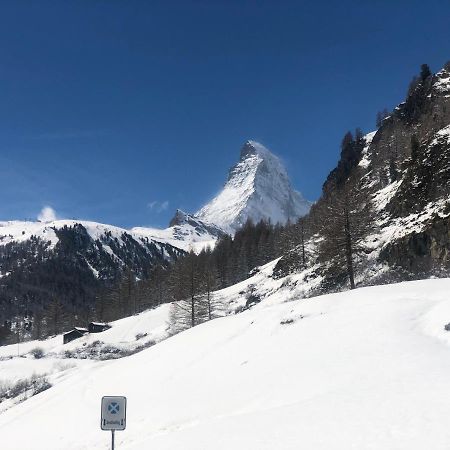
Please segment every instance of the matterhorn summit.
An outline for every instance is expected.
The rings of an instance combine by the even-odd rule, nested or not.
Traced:
[[[229,233],[233,233],[238,229],[250,218],[255,223],[263,219],[269,220],[273,223],[285,223],[289,220],[293,221],[309,212],[311,203],[292,187],[285,168],[280,160],[265,147],[256,141],[248,140],[242,148],[239,162],[230,169],[228,179],[223,189],[214,199],[199,210],[194,216],[204,222],[214,224]]]

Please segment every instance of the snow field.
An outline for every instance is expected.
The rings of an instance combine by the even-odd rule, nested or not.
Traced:
[[[6,449],[108,449],[110,436],[99,428],[100,399],[104,395],[124,395],[128,396],[127,429],[116,434],[117,449],[191,450],[196,449],[238,450],[309,449],[447,449],[450,436],[450,403],[446,400],[450,389],[450,340],[443,327],[450,321],[450,279],[438,279],[367,288],[308,299],[285,302],[278,292],[250,310],[198,326],[127,358],[80,367],[52,388],[0,414],[0,433]]]

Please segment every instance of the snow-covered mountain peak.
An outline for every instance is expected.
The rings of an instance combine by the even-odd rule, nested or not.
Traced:
[[[206,223],[195,217],[177,208],[176,213],[169,223],[169,227],[165,229],[160,229],[144,227],[135,227],[131,230],[133,232],[157,241],[168,243],[177,248],[187,251],[193,250],[198,253],[205,248],[210,247],[214,247],[215,241],[226,233],[221,229],[213,224]]]
[[[230,169],[227,181],[223,189],[215,198],[196,213],[195,217],[205,222],[214,224],[232,234],[249,219],[257,222],[263,219],[272,221],[274,223],[284,223],[290,220],[294,220],[307,213],[310,207],[310,202],[306,201],[300,193],[294,190],[289,180],[287,172],[279,158],[263,145],[250,139],[242,146],[238,163]]]
[[[265,146],[258,142],[253,140],[248,140],[244,145],[241,150],[240,158],[243,159],[251,155],[257,155],[263,158],[266,157],[272,158],[275,157]]]
[[[173,218],[171,220],[169,224],[169,227],[180,225],[183,225],[189,222],[192,218],[192,216],[185,212],[180,209],[177,209],[175,214]]]

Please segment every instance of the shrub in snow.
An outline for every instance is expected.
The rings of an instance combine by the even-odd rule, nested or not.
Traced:
[[[151,340],[140,345],[128,347],[124,346],[118,346],[111,344],[106,344],[101,341],[95,341],[88,345],[72,350],[66,350],[64,353],[64,358],[87,359],[101,360],[116,359],[132,355],[155,344],[155,340]]]
[[[304,316],[302,315],[300,315],[296,317],[288,317],[286,318],[281,320],[280,323],[282,325],[288,325],[293,323],[304,318]]]
[[[248,308],[250,308],[261,301],[261,299],[258,294],[252,293],[248,296],[245,307]]]
[[[33,383],[33,391],[32,395],[36,395],[52,387],[52,385],[48,380],[46,377],[38,377]]]
[[[45,375],[34,375],[31,377],[26,379],[22,379],[13,384],[4,384],[0,386],[0,403],[5,400],[23,396],[21,400],[25,400],[28,398],[46,390],[52,386]]]
[[[258,303],[262,300],[260,296],[257,292],[256,286],[254,284],[250,284],[247,289],[246,302],[244,309],[248,309]]]
[[[70,350],[65,350],[64,353],[64,357],[67,358],[73,358],[74,356],[74,352]]]
[[[283,319],[280,323],[281,325],[285,325],[294,323],[294,319],[290,318],[286,318],[288,319]]]
[[[30,352],[35,359],[40,359],[44,357],[45,356],[45,352],[44,352],[43,348],[39,347],[34,347]]]
[[[294,280],[293,280],[291,276],[288,276],[283,282],[280,287],[283,289],[284,288],[293,289],[298,285],[298,281]],[[304,278],[305,280],[306,278],[306,274]]]
[[[145,333],[137,333],[135,337],[137,341],[138,340],[139,340],[147,336],[149,334]]]
[[[450,331],[450,323],[449,323],[447,324],[446,324],[444,328],[445,328],[446,331]]]

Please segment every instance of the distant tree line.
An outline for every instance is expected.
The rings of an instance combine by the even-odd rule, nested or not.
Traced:
[[[81,223],[53,230],[59,239],[53,247],[50,240],[34,236],[22,242],[13,241],[0,246],[0,343],[33,338],[37,339],[51,335],[57,334],[74,326],[86,326],[88,322],[98,317],[99,303],[105,289],[121,286],[121,311],[114,305],[115,317],[120,313],[121,317],[132,312],[134,306],[129,306],[126,299],[124,285],[132,272],[132,278],[145,279],[149,277],[155,265],[168,267],[167,255],[174,260],[178,257],[180,252],[174,253],[172,246],[158,247],[151,241],[138,242],[129,234],[123,233],[120,240],[107,232],[97,240],[93,240]],[[110,248],[108,253],[104,247]]]
[[[130,271],[117,285],[103,290],[97,298],[96,315],[99,320],[112,320],[169,302],[173,303],[171,314],[171,322],[175,329],[191,327],[217,316],[220,306],[212,292],[230,286],[247,278],[253,269],[270,261],[302,242],[302,218],[297,222],[284,225],[274,225],[264,220],[254,224],[250,219],[233,237],[226,235],[219,239],[213,249],[205,248],[198,255],[192,250],[169,267],[155,266],[146,279],[137,280]]]

